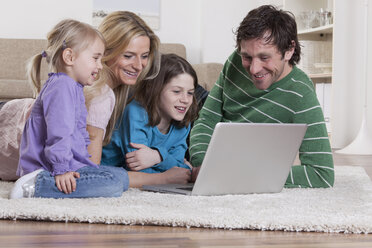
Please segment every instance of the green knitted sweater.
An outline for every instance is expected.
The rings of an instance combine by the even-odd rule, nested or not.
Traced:
[[[322,110],[317,99],[313,84],[307,75],[295,66],[287,76],[271,85],[267,90],[259,90],[253,84],[248,74],[242,66],[240,55],[235,51],[226,62],[218,80],[212,89],[204,105],[199,114],[199,118],[194,124],[190,137],[190,159],[193,166],[200,166],[203,160],[215,126],[219,122],[241,122],[264,123],[306,123],[308,128],[299,150],[300,165],[293,166],[284,187],[332,187],[334,182],[334,170],[332,153]]]

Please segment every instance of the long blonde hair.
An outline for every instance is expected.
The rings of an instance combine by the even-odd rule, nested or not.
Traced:
[[[155,77],[159,71],[160,65],[160,56],[158,51],[160,42],[159,39],[143,20],[134,13],[126,11],[117,11],[111,13],[104,18],[98,29],[102,34],[106,41],[106,52],[102,59],[103,68],[100,73],[99,77],[95,84],[91,87],[86,87],[85,92],[87,108],[94,97],[100,94],[103,86],[108,82],[120,85],[113,90],[115,95],[116,101],[112,115],[107,126],[105,136],[102,144],[105,145],[109,143],[116,124],[121,118],[128,98],[129,86],[121,83],[119,79],[108,65],[106,64],[121,55],[127,47],[132,39],[141,36],[147,36],[150,40],[150,49],[147,66],[142,71],[136,82],[143,81],[141,80]]]
[[[65,64],[62,57],[63,50],[66,48],[71,48],[77,53],[85,49],[98,38],[104,42],[104,39],[100,32],[88,24],[71,19],[66,19],[59,22],[47,35],[47,48],[39,53],[30,58],[26,68],[28,80],[33,88],[35,95],[36,95],[40,92],[42,85],[40,77],[40,73],[42,58],[45,57],[48,64],[49,70],[47,71],[57,73],[63,71]]]

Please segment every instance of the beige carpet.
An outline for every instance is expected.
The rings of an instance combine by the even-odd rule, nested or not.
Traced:
[[[145,192],[134,189],[124,193],[121,198],[97,199],[23,199],[8,200],[7,197],[13,184],[8,182],[0,182],[0,219],[21,219],[116,224],[136,225],[157,225],[213,228],[300,231],[361,233],[372,233],[372,183],[362,167],[338,166],[336,170],[336,182],[334,187],[329,189],[284,189],[281,193],[273,194],[234,195],[208,197],[175,195]]]

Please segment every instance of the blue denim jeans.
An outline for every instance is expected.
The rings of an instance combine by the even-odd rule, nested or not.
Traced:
[[[80,174],[80,178],[76,178],[76,190],[70,194],[66,194],[58,190],[56,185],[54,176],[51,176],[50,171],[42,171],[37,175],[35,185],[35,193],[34,197],[51,198],[80,198],[103,197],[120,197],[124,191],[128,190],[129,184],[129,180],[127,171],[121,167],[105,166],[100,165],[99,168],[88,166],[83,167],[77,170]]]

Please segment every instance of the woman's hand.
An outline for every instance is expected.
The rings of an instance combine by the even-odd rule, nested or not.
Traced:
[[[80,178],[80,174],[77,172],[67,172],[64,174],[55,176],[56,185],[58,189],[66,194],[69,194],[75,191],[76,189],[76,179],[74,178]]]
[[[162,173],[146,173],[142,172],[128,171],[130,187],[140,188],[144,185],[161,184],[185,184],[189,182],[191,177],[191,173],[190,169],[182,168],[178,167],[174,167]]]
[[[192,168],[191,177],[191,182],[193,183],[195,182],[198,175],[201,167],[200,166],[198,167],[194,167]]]
[[[130,152],[125,155],[127,167],[131,170],[136,171],[142,170],[150,167],[161,162],[161,157],[158,151],[154,149],[152,149],[145,145],[141,144],[129,143],[132,147],[137,149],[136,151]]]
[[[177,167],[172,167],[172,168],[164,172],[160,173],[163,178],[163,183],[166,184],[185,184],[190,182],[191,177],[191,173],[190,169],[183,168]]]

